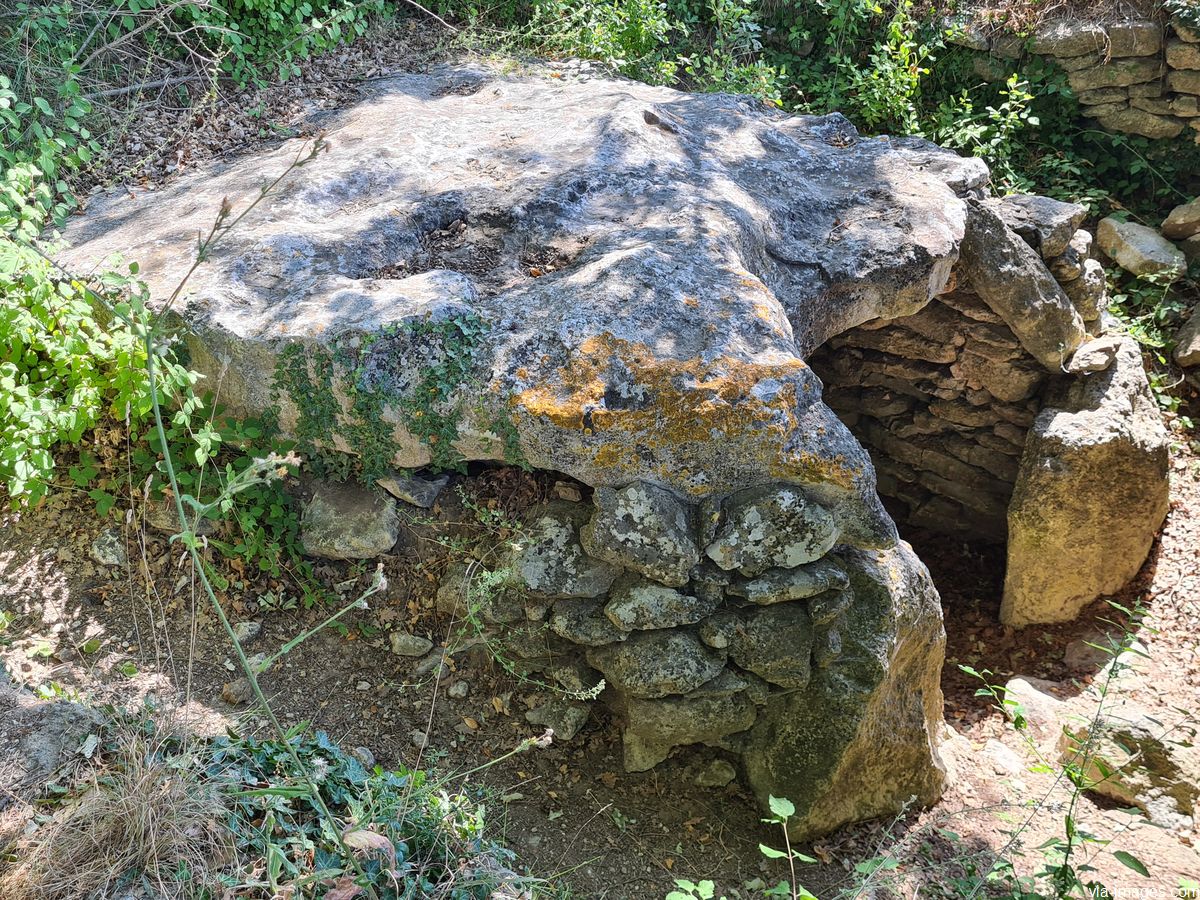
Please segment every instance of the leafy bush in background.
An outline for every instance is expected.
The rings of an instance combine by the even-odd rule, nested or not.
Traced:
[[[61,444],[76,444],[104,418],[134,426],[145,420],[151,410],[142,334],[148,323],[143,297],[126,289],[126,279],[110,274],[99,279],[109,291],[105,297],[58,272],[42,253],[53,249],[52,245],[33,246],[0,236],[0,359],[0,478],[13,502],[36,503],[45,493],[55,470],[54,448]],[[192,384],[194,376],[167,355],[161,361],[165,392],[171,397]]]
[[[113,129],[114,110],[98,108],[93,100],[143,83],[203,81],[221,70],[242,84],[276,74],[285,78],[298,72],[297,59],[362,33],[371,15],[383,9],[383,0],[113,0],[88,3],[20,1],[0,15],[0,58],[6,62],[0,77],[0,337],[0,480],[14,504],[39,501],[55,471],[55,447],[79,443],[85,433],[107,419],[140,434],[150,407],[143,342],[148,321],[146,298],[133,278],[114,272],[101,273],[85,283],[57,270],[51,260],[60,245],[53,230],[76,206],[71,183],[103,158],[103,130]],[[194,378],[165,351],[161,364],[168,398],[191,386]],[[254,555],[277,566],[278,548],[267,545]],[[92,488],[102,509],[112,504],[108,492]],[[194,408],[176,426],[187,431]]]

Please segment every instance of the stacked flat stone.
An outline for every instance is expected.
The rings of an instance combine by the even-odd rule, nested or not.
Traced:
[[[878,474],[878,486],[900,521],[957,536],[1007,542],[1008,559],[1000,619],[1013,625],[1069,620],[1096,597],[1115,592],[1136,574],[1167,511],[1167,436],[1154,407],[1136,344],[1126,335],[1104,334],[1105,280],[1103,267],[1091,256],[1092,236],[1079,228],[1084,209],[1033,195],[990,198],[980,188],[966,191],[970,210],[953,288],[913,316],[869,321],[834,338],[809,360],[826,385],[826,399],[871,452]],[[1187,217],[1180,211],[1171,227]]]
[[[938,601],[922,567],[907,575],[907,547],[877,552],[856,550],[841,542],[840,528],[828,510],[795,484],[767,484],[694,503],[653,484],[634,482],[619,488],[597,488],[592,503],[553,502],[530,515],[524,540],[511,561],[517,591],[526,594],[525,620],[497,630],[525,672],[540,672],[577,696],[575,708],[600,698],[623,717],[624,768],[641,772],[663,762],[676,747],[702,743],[741,757],[751,781],[787,779],[801,795],[819,794],[834,774],[829,766],[855,742],[854,727],[887,672],[879,656],[879,619],[896,606],[912,609]],[[912,663],[930,671],[921,680],[930,697],[908,696],[919,707],[936,694],[936,671],[922,662],[923,652]],[[840,723],[826,723],[820,710],[835,697],[845,715]],[[789,731],[819,740],[800,759]],[[467,588],[455,574],[449,583],[452,594]],[[935,790],[936,774],[918,792]],[[925,638],[941,642],[936,626]]]
[[[913,316],[867,323],[834,338],[809,360],[826,385],[826,400],[872,453],[880,493],[889,499],[898,520],[935,531],[997,542],[1006,540],[1008,510],[1030,426],[1041,408],[1041,391],[1055,370],[1070,364],[1062,355],[1049,368],[1039,362],[1006,320],[984,301],[963,272],[961,265],[955,289],[939,297]],[[1092,236],[1079,228],[1086,214],[1082,207],[1030,195],[1017,195],[985,203],[1038,257],[1025,263],[1050,275],[1091,333],[1098,331],[1106,301],[1104,268],[1091,256]]]
[[[526,605],[531,632],[547,632],[538,655],[525,658],[527,670],[558,669],[564,656],[583,657],[596,672],[581,681],[593,686],[603,677],[612,690],[608,699],[625,714],[624,751],[626,769],[641,772],[663,761],[676,746],[699,743],[737,750],[744,741],[730,737],[750,730],[772,691],[806,689],[814,668],[829,668],[843,651],[839,622],[853,600],[846,568],[833,552],[840,533],[828,511],[794,486],[769,485],[736,493],[722,501],[691,505],[663,488],[637,481],[619,489],[599,488],[592,507],[569,503],[550,504],[532,515],[528,541],[517,552],[513,567],[525,591],[548,602]]]
[[[1156,138],[1174,138],[1189,128],[1200,133],[1200,33],[1175,18],[1167,27],[1153,20],[1130,20],[1103,25],[1089,21],[1058,20],[1040,25],[1027,41],[1008,33],[987,37],[978,27],[956,25],[954,41],[973,50],[990,51],[991,56],[977,58],[976,70],[991,80],[1006,78],[1011,67],[998,61],[1018,58],[1026,51],[1053,61],[1066,71],[1069,83],[1084,111],[1107,130]]]

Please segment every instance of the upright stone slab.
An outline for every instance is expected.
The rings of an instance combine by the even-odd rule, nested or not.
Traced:
[[[1064,386],[1039,414],[1029,434],[1008,515],[1008,562],[1000,620],[1015,626],[1071,620],[1097,596],[1116,592],[1138,572],[1168,509],[1168,437],[1148,387],[1137,344],[1125,337],[1111,367]]]

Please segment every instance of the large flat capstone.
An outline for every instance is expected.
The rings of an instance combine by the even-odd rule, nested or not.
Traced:
[[[945,290],[964,230],[965,205],[946,184],[963,180],[955,156],[924,145],[860,138],[845,118],[786,116],[746,97],[686,93],[622,81],[563,82],[540,73],[505,78],[485,70],[454,68],[382,81],[367,99],[328,118],[329,149],[290,175],[224,238],[191,278],[176,308],[191,325],[191,360],[231,408],[253,413],[276,410],[283,430],[311,443],[360,454],[370,470],[520,457],[595,485],[621,486],[637,479],[696,498],[771,481],[804,484],[831,508],[844,541],[886,547],[896,535],[876,496],[869,457],[821,400],[821,386],[803,359],[830,336],[865,321],[911,313]],[[117,252],[138,261],[155,299],[165,299],[192,263],[197,232],[207,232],[225,198],[240,212],[302,152],[300,140],[270,152],[243,156],[155,191],[120,191],[92,199],[87,215],[71,226],[65,264],[82,268]]]

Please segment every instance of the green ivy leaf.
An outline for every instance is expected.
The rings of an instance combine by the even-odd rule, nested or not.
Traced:
[[[1118,850],[1113,853],[1114,858],[1128,868],[1136,872],[1143,877],[1150,877],[1150,873],[1148,869],[1138,858],[1127,852],[1122,850]]]

